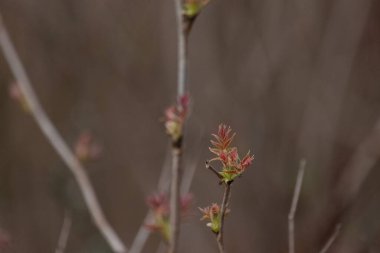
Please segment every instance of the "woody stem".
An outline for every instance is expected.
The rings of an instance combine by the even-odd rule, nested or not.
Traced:
[[[231,194],[231,183],[233,182],[228,182],[224,184],[225,186],[223,198],[221,207],[220,216],[221,214],[220,221],[220,227],[219,231],[217,235],[217,240],[219,251],[221,253],[225,253],[224,242],[224,220],[229,203]]]

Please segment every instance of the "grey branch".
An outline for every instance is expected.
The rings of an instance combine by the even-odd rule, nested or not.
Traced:
[[[170,203],[169,207],[170,211],[170,218],[169,222],[170,226],[170,231],[169,248],[168,253],[174,253],[177,251],[180,221],[180,181],[181,167],[182,149],[173,147],[172,156],[171,182],[170,191]]]
[[[131,244],[129,253],[139,253],[142,251],[145,244],[148,239],[151,232],[145,228],[145,224],[149,224],[153,222],[153,213],[152,211],[148,211],[134,239],[132,244]],[[170,150],[169,148],[163,165],[163,166],[161,170],[159,179],[157,187],[159,193],[160,192],[166,192],[170,181],[168,180],[170,171],[170,159],[171,155],[169,151]]]
[[[178,75],[177,78],[177,98],[179,102],[180,97],[185,94],[186,87],[187,61],[187,38],[188,34],[185,31],[184,23],[183,21],[182,0],[174,0],[175,4],[176,17],[177,31],[177,40],[178,45],[177,58],[178,69],[177,70]]]
[[[86,173],[84,168],[65,142],[49,118],[38,100],[31,83],[3,23],[3,21],[0,14],[0,45],[5,57],[15,78],[24,96],[34,118],[41,130],[55,150],[73,174],[78,184],[90,213],[96,226],[115,253],[125,253],[127,250],[123,243],[106,219],[98,201],[91,183]]]
[[[55,249],[55,253],[64,253],[66,248],[70,232],[72,224],[72,220],[69,211],[66,210],[64,216],[64,218],[58,241],[56,251]]]
[[[329,238],[324,246],[320,252],[321,253],[327,253],[328,251],[331,247],[339,235],[341,228],[341,224],[337,224],[333,233]]]
[[[301,160],[298,172],[297,177],[296,183],[292,199],[291,207],[288,216],[288,235],[289,253],[295,253],[295,227],[294,220],[298,204],[298,202],[302,186],[304,176],[304,172],[306,164],[306,160]]]

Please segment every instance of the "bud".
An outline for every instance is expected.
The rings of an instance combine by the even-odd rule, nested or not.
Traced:
[[[169,219],[170,215],[169,210],[169,204],[167,195],[162,193],[155,193],[148,197],[146,201],[151,210],[153,211],[154,217],[153,221],[151,223],[145,224],[145,228],[152,232],[157,232],[161,234],[165,241],[169,241],[170,237],[170,228]],[[191,194],[187,194],[180,197],[180,210],[182,216],[186,216],[190,206],[193,198]]]
[[[208,4],[210,0],[185,0],[183,7],[183,13],[185,17],[189,18],[193,18],[199,14],[204,7]]]
[[[97,143],[94,141],[94,137],[89,131],[85,131],[80,134],[74,147],[74,150],[75,154],[79,160],[84,161],[95,159],[97,159],[100,155],[102,151],[102,147]]]
[[[202,220],[207,220],[209,221],[206,225],[208,228],[209,226],[213,233],[219,233],[221,224],[221,209],[219,205],[215,203],[211,204],[213,205],[203,208],[199,208],[199,209],[203,215],[201,219]],[[228,208],[226,211],[226,214],[230,212],[230,211]]]
[[[10,86],[9,87],[9,96],[15,101],[19,103],[22,109],[26,112],[30,112],[30,108],[24,95],[21,90],[19,86],[16,82],[12,82]]]
[[[7,249],[10,245],[11,241],[11,238],[9,234],[5,231],[1,229],[0,230],[0,253],[3,250]]]
[[[178,142],[181,138],[183,134],[183,127],[185,120],[187,116],[189,103],[189,98],[188,93],[180,98],[177,105],[168,107],[165,111],[165,124],[166,132],[171,138],[173,143],[174,143]]]

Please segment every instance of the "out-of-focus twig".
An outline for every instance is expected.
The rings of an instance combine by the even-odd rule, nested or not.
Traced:
[[[343,170],[343,174],[337,184],[337,189],[335,193],[335,198],[341,200],[343,208],[350,205],[350,204],[356,197],[363,183],[367,177],[371,170],[378,160],[380,156],[380,120],[379,118],[372,130],[362,142],[361,142],[346,166]]]
[[[328,227],[328,231],[324,231],[324,237],[328,238],[326,244],[320,252],[327,252],[335,241],[340,232],[340,228],[343,220],[352,206],[354,205],[358,194],[366,179],[380,157],[380,119],[378,119],[373,128],[363,141],[359,145],[347,164],[342,170],[342,174],[336,184],[336,187],[331,199],[331,202],[336,206],[336,210],[332,217],[329,218]],[[341,248],[346,243],[341,239],[336,247],[336,252],[346,252]]]
[[[151,233],[151,231],[145,228],[144,225],[152,223],[152,211],[149,211],[146,215],[130,247],[129,253],[140,253],[142,250],[148,238]],[[200,148],[195,156],[195,157],[193,162],[188,166],[185,172],[181,181],[181,187],[180,191],[182,195],[184,195],[189,192],[194,176],[195,171],[198,164],[200,153]],[[169,176],[168,177],[169,172],[170,164],[169,165],[170,159],[167,158],[171,155],[168,149],[166,158],[162,168],[157,187],[158,192],[165,192],[169,185],[170,181],[168,180]],[[197,141],[198,145],[202,139],[204,134],[203,129],[201,129],[201,133]]]
[[[226,213],[228,209],[231,192],[231,182],[229,182],[224,184],[225,186],[225,188],[222,202],[220,214],[220,229],[217,235],[217,242],[219,250],[220,253],[224,253],[225,252],[224,245],[224,222]]]
[[[57,246],[55,253],[64,253],[66,248],[70,232],[72,224],[72,219],[70,214],[69,211],[66,210],[64,216],[62,227],[59,236]]]
[[[162,242],[161,241],[157,249],[156,253],[164,253],[166,248],[165,244]]]
[[[182,147],[173,147],[172,154],[171,182],[170,191],[170,201],[169,205],[170,213],[170,218],[169,222],[170,226],[169,253],[175,253],[177,249],[177,245],[179,233],[180,219],[180,178],[182,170],[181,169],[182,151]]]
[[[86,173],[84,168],[65,142],[47,115],[40,103],[34,91],[30,81],[7,31],[4,25],[2,18],[0,14],[0,46],[13,74],[17,81],[29,107],[30,111],[41,130],[55,150],[73,174],[83,195],[86,204],[95,224],[114,252],[121,253],[127,252],[126,247],[106,219],[99,203],[92,185]]]
[[[194,176],[199,160],[201,152],[201,149],[196,149],[196,150],[191,163],[190,164],[186,166],[186,169],[183,174],[181,182],[181,189],[180,187],[181,196],[183,196],[189,193],[192,183]],[[196,145],[194,146],[199,146],[202,140],[204,135],[204,130],[202,126],[199,131],[199,134],[196,135],[198,139],[195,141]]]
[[[301,160],[297,176],[297,178],[296,182],[292,199],[291,207],[288,216],[288,237],[289,253],[295,253],[295,227],[294,220],[298,204],[298,202],[302,186],[304,176],[304,172],[306,164],[306,160]]]
[[[327,253],[328,251],[331,247],[339,235],[341,228],[341,224],[337,224],[333,233],[327,241],[324,246],[320,252],[321,253]]]
[[[358,194],[368,176],[378,160],[380,156],[380,119],[378,119],[372,130],[362,142],[361,142],[346,166],[343,170],[343,174],[338,181],[332,200],[334,204],[338,203],[338,213],[332,221],[331,227],[337,224],[333,233],[329,238],[328,243],[331,239],[331,245],[339,234],[342,221],[347,212],[354,204]],[[336,252],[344,252],[343,246],[345,242],[343,241],[337,245]],[[330,245],[324,253],[332,246]]]
[[[145,228],[145,224],[151,224],[153,219],[153,213],[150,209],[146,215],[130,247],[130,253],[140,253],[142,250],[148,238],[151,233],[151,231]],[[167,156],[162,167],[157,187],[158,192],[162,192],[166,191],[168,187],[170,182],[169,178],[170,170],[170,159],[167,159],[170,157],[170,153],[168,150],[167,155]]]

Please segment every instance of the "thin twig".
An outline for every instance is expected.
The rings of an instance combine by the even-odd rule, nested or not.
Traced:
[[[126,247],[106,219],[98,201],[91,183],[86,173],[84,168],[65,142],[47,115],[37,98],[30,81],[3,23],[3,21],[0,14],[0,44],[1,48],[13,74],[14,75],[23,94],[34,118],[43,133],[58,154],[73,174],[83,195],[86,204],[93,219],[95,224],[114,252],[121,253],[127,252]]]
[[[130,248],[129,253],[139,253],[142,251],[145,244],[148,238],[151,233],[151,231],[145,228],[145,224],[151,224],[153,221],[153,213],[152,211],[148,211],[133,241]],[[166,192],[169,185],[170,181],[168,180],[170,172],[170,159],[171,155],[169,151],[172,148],[168,149],[168,150],[160,175],[157,187],[158,192]]]
[[[294,219],[298,204],[298,202],[300,194],[303,181],[305,166],[306,166],[306,162],[305,160],[301,160],[299,168],[295,187],[292,200],[291,206],[288,217],[288,237],[289,249],[289,253],[295,253],[295,236],[294,232],[295,228]]]
[[[170,218],[169,222],[170,226],[170,237],[168,253],[175,253],[177,249],[177,245],[179,233],[180,218],[179,214],[180,210],[179,211],[180,205],[180,184],[181,164],[182,152],[181,148],[175,148],[174,146],[172,154],[172,166],[171,175],[170,198],[170,202],[169,206],[170,212]]]
[[[72,224],[72,220],[69,211],[66,210],[64,216],[64,218],[58,241],[56,251],[55,249],[55,253],[64,253],[66,248],[70,232]]]
[[[219,231],[217,235],[217,242],[219,250],[220,253],[224,253],[225,252],[224,245],[224,220],[229,204],[230,197],[231,193],[231,182],[224,184],[225,185],[225,189],[222,202],[220,214],[221,216],[220,227]]]
[[[208,169],[212,172],[220,179],[221,179],[223,178],[217,170],[210,165],[209,161],[206,161],[205,163],[206,169]]]
[[[180,190],[181,196],[183,196],[187,194],[190,190],[197,166],[198,166],[199,159],[201,154],[201,149],[197,148],[190,164],[191,165],[187,165],[182,176],[181,182],[181,186]],[[201,127],[199,131],[196,136],[198,136],[195,142],[197,144],[194,146],[198,147],[200,144],[204,136],[204,130],[202,126],[203,125],[200,125]]]
[[[329,238],[324,246],[320,252],[321,253],[327,253],[328,251],[331,247],[339,235],[341,228],[341,224],[337,224],[333,233]]]

